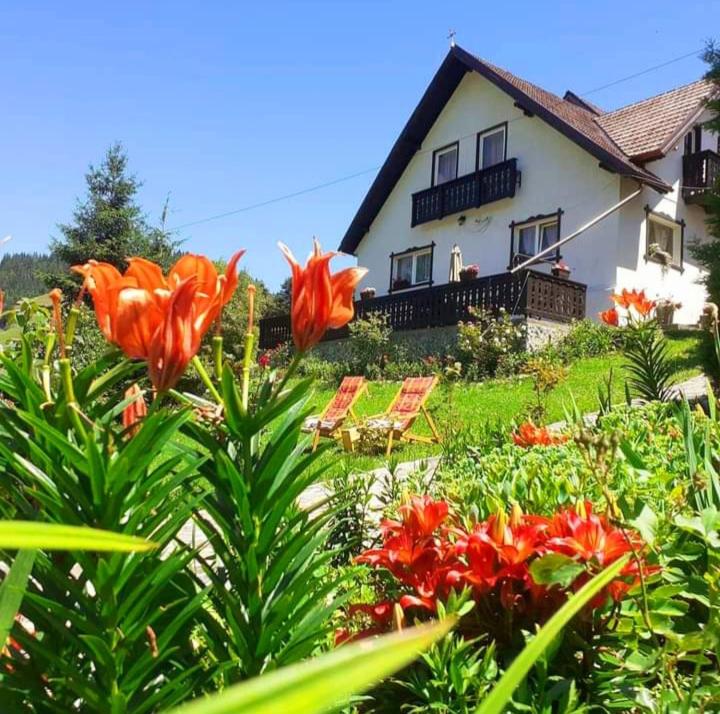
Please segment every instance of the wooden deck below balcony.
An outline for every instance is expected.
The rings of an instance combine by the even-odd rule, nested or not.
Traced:
[[[508,272],[478,278],[472,281],[452,283],[396,293],[355,302],[355,319],[363,319],[373,312],[386,315],[391,329],[397,331],[454,325],[470,317],[470,307],[496,311],[501,308],[512,314],[564,322],[585,318],[586,285],[532,270],[512,274]],[[261,319],[259,326],[260,331],[259,346],[263,349],[270,349],[292,339],[290,315],[283,315]],[[349,332],[346,328],[326,332],[325,340],[340,339],[348,336]]]

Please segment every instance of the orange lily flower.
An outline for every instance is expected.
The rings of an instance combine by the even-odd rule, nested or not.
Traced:
[[[619,325],[619,316],[618,312],[616,308],[612,308],[605,311],[599,313],[601,320],[606,324],[615,327]]]
[[[127,405],[123,411],[122,419],[124,427],[130,435],[134,435],[139,428],[139,424],[148,412],[142,391],[136,382],[124,392],[126,398],[134,397],[134,401]]]
[[[0,290],[0,312],[1,314],[4,310],[5,299],[5,295],[4,291]]]
[[[624,287],[620,293],[611,295],[611,299],[617,306],[628,310],[638,299],[640,295],[637,290],[628,291]]]
[[[344,326],[351,320],[354,314],[353,293],[356,286],[368,271],[364,268],[348,268],[334,274],[330,274],[329,261],[339,253],[331,252],[323,253],[318,241],[314,239],[314,247],[305,267],[301,267],[287,246],[280,242],[279,246],[292,269],[292,305],[291,312],[293,339],[298,352],[305,352],[320,341],[327,329],[336,329]]]
[[[157,264],[142,258],[130,258],[128,268],[123,275],[112,265],[91,260],[84,265],[73,266],[73,270],[85,277],[85,287],[93,298],[98,323],[106,338],[121,348],[129,358],[147,360],[152,383],[156,390],[163,391],[175,385],[189,362],[198,351],[203,337],[232,296],[238,281],[236,266],[244,251],[238,251],[229,262],[225,274],[219,276],[212,262],[204,256],[186,255],[180,258],[165,277]]]
[[[616,305],[625,309],[634,308],[640,316],[647,317],[656,305],[655,301],[648,299],[643,289],[639,291],[635,289],[631,291],[623,289],[620,294],[614,294],[610,297]]]
[[[634,309],[643,317],[647,317],[652,311],[656,307],[656,302],[645,297],[644,293],[645,292],[641,291],[640,295],[633,305]]]
[[[512,434],[515,445],[527,448],[535,446],[550,446],[562,444],[568,440],[568,436],[552,434],[546,426],[538,427],[531,422],[525,422],[519,426],[517,432]]]

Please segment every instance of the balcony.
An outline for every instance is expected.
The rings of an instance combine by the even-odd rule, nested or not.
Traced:
[[[510,314],[567,322],[585,317],[586,285],[531,270],[510,274],[509,272],[477,278],[471,281],[450,283],[355,302],[355,319],[363,319],[373,312],[386,315],[391,328],[397,331],[454,325],[469,318],[469,308],[481,308],[493,311],[503,308]],[[259,345],[264,350],[292,340],[290,315],[261,319]],[[348,336],[348,327],[326,332],[325,340],[341,339]]]
[[[416,193],[412,195],[412,210],[411,227],[418,225],[505,198],[514,197],[519,173],[516,166],[517,160],[513,158],[485,169],[479,170],[447,182]]]
[[[683,184],[682,195],[687,204],[702,204],[704,195],[715,186],[720,176],[720,156],[712,150],[706,150],[683,156]]]

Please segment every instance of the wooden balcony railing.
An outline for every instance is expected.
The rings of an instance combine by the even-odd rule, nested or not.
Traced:
[[[518,173],[515,159],[509,159],[499,164],[468,174],[447,182],[416,193],[412,195],[412,208],[411,227],[472,208],[515,195]]]
[[[531,270],[514,273],[505,273],[477,278],[473,281],[452,283],[388,295],[355,302],[355,319],[361,319],[372,313],[380,313],[387,316],[389,325],[396,331],[453,325],[468,318],[470,307],[496,311],[502,307],[509,313],[564,322],[585,318],[586,285]],[[292,339],[289,315],[261,319],[259,345],[263,349],[269,349]],[[329,330],[324,339],[329,340],[347,337],[348,327],[337,330]]]
[[[685,155],[683,159],[683,184],[682,195],[687,203],[702,203],[702,196],[715,185],[720,177],[720,155],[712,150],[704,150],[696,153]]]

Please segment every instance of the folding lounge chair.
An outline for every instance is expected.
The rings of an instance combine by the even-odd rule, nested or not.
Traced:
[[[412,441],[426,443],[440,443],[440,436],[434,423],[425,406],[427,400],[438,381],[438,377],[419,377],[405,379],[400,389],[385,413],[367,418],[365,425],[368,429],[380,431],[387,434],[386,456],[390,456],[394,441]],[[432,437],[422,436],[410,433],[410,429],[419,415],[424,417],[432,433]]]
[[[334,396],[319,416],[311,416],[306,420],[302,430],[308,433],[314,433],[312,444],[312,451],[316,450],[321,437],[334,438],[339,438],[340,432],[349,414],[356,423],[357,418],[353,410],[354,405],[363,393],[367,391],[367,383],[363,377],[344,377]]]

